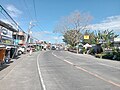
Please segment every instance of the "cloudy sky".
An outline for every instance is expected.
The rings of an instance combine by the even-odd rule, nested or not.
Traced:
[[[34,24],[34,27],[30,30],[32,30],[32,35],[40,40],[44,40],[52,42],[61,42],[62,36],[61,36],[58,34],[54,34],[53,31],[57,21],[59,21],[61,17],[66,16],[68,16],[70,13],[76,11],[74,10],[78,10],[81,12],[86,12],[91,13],[89,14],[93,16],[93,19],[89,26],[92,30],[103,30],[108,29],[113,30],[118,34],[120,35],[120,0],[16,0],[0,0],[0,3],[5,9],[12,17],[25,32],[28,30],[30,21]],[[1,12],[0,15],[0,20],[4,21],[8,23],[12,23],[12,21],[6,16],[4,12]]]

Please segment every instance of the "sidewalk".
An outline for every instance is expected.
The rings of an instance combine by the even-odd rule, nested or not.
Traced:
[[[2,73],[0,70],[0,75],[2,75],[0,81],[0,90],[42,90],[41,81],[40,82],[37,68],[37,57],[40,52],[33,52],[31,56],[28,54],[22,55],[21,58],[18,59],[12,63],[4,70],[2,70]]]
[[[2,80],[13,68],[23,60],[23,58],[24,58],[28,55],[26,54],[21,54],[23,55],[19,56],[15,59],[11,59],[11,60],[9,64],[2,64],[4,65],[0,67],[0,80]]]

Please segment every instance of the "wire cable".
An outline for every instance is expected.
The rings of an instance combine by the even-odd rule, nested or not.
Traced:
[[[35,19],[37,20],[36,8],[35,1],[36,0],[33,0],[33,3],[35,15]]]

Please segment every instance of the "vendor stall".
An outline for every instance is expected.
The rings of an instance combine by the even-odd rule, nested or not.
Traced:
[[[5,46],[4,45],[0,45],[0,64],[3,64],[5,56],[6,50]]]

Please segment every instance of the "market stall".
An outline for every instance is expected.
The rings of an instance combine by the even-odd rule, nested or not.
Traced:
[[[5,46],[4,45],[0,45],[0,64],[3,64],[5,56],[6,50]]]

